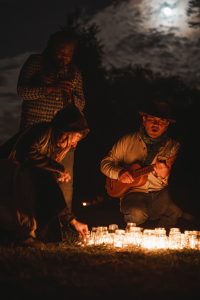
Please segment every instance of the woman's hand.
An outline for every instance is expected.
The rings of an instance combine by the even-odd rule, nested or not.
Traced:
[[[75,219],[73,219],[70,223],[83,238],[85,238],[88,232],[88,225],[80,222]]]

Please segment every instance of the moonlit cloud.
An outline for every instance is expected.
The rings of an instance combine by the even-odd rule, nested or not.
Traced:
[[[19,124],[19,120],[21,105],[21,100],[17,95],[16,91],[18,76],[22,65],[31,53],[25,53],[14,57],[9,57],[0,60],[0,70],[1,74],[0,81],[0,143],[6,140],[10,137],[17,132]]]
[[[199,31],[188,26],[188,18],[186,11],[189,0],[130,0],[118,1],[117,3],[108,5],[112,0],[93,1],[85,0],[83,1],[75,0],[68,5],[65,0],[60,1],[60,3],[57,14],[55,14],[55,6],[46,0],[41,2],[41,10],[40,15],[34,1],[12,1],[2,0],[0,13],[2,22],[5,24],[2,28],[1,38],[2,42],[0,53],[0,94],[0,141],[5,140],[18,130],[21,105],[21,99],[17,96],[16,91],[17,82],[20,69],[27,58],[31,53],[40,51],[44,46],[49,34],[58,29],[58,26],[63,24],[66,17],[71,8],[76,4],[80,6],[84,3],[93,3],[92,5],[98,7],[90,16],[89,24],[96,24],[99,28],[98,38],[104,46],[104,54],[103,63],[104,67],[108,69],[113,66],[119,68],[137,64],[150,68],[154,71],[167,75],[177,75],[183,77],[187,82],[199,85],[200,79],[200,53],[199,49],[200,43],[200,35]],[[15,14],[21,20],[26,20],[26,30],[22,21],[16,23],[16,18],[11,14]],[[10,2],[14,11],[10,11]],[[26,8],[25,10],[20,7]]]
[[[147,1],[149,0],[143,0],[138,8],[140,10],[142,19],[144,20],[143,23],[144,28],[148,31],[148,30],[155,29],[159,31],[164,33],[170,31],[174,33],[175,35],[184,37],[192,33],[192,29],[188,25],[188,18],[187,14],[188,0],[167,0],[163,1],[159,0]]]
[[[121,2],[117,5],[111,5],[98,13],[91,18],[89,24],[95,23],[99,28],[98,38],[104,46],[104,66],[109,69],[112,66],[119,68],[130,65],[139,64],[150,68],[156,72],[162,73],[164,75],[178,75],[190,83],[199,84],[200,74],[200,64],[199,66],[200,56],[199,45],[200,33],[188,26],[188,19],[186,11],[189,0],[165,0],[167,1],[155,0],[150,1],[148,0],[130,0]]]

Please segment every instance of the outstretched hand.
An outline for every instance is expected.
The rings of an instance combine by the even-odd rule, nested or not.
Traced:
[[[70,223],[80,235],[84,238],[85,238],[88,232],[88,225],[80,222],[75,219],[73,219]]]

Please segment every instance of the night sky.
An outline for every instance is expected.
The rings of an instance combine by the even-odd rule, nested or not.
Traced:
[[[44,0],[40,1],[36,0],[0,0],[0,17],[1,21],[0,34],[1,39],[0,56],[0,142],[4,141],[17,131],[19,122],[19,118],[21,103],[21,99],[17,98],[16,91],[17,80],[20,69],[27,58],[31,53],[43,51],[50,34],[58,30],[62,26],[66,24],[66,17],[76,9],[83,11],[86,15],[91,15],[98,11],[102,10],[105,6],[110,4],[112,0],[72,0],[74,1],[64,0],[54,1]]]
[[[104,47],[104,56],[103,63],[105,68],[108,69],[113,66],[120,68],[129,65],[139,64],[150,68],[154,71],[163,73],[165,75],[178,75],[188,82],[198,86],[200,77],[200,53],[199,49],[200,41],[200,35],[199,28],[195,29],[188,26],[188,21],[192,21],[188,17],[186,12],[189,0],[168,0],[164,1],[158,0],[132,0],[118,1],[114,4],[112,0],[77,0],[69,1],[65,0],[59,1],[15,0],[1,0],[0,16],[1,20],[0,34],[1,38],[0,59],[0,141],[4,141],[17,131],[19,120],[21,101],[16,94],[16,87],[18,75],[23,63],[31,53],[42,51],[46,45],[47,40],[50,34],[58,29],[65,24],[67,16],[76,8],[81,9],[89,18],[89,23],[95,23],[100,29],[98,37]]]

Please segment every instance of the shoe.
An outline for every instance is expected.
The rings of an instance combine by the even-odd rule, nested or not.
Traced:
[[[179,222],[179,226],[185,229],[186,230],[199,230],[200,228],[200,223],[198,219],[194,216],[189,213],[184,212],[178,222]]]
[[[22,242],[18,244],[18,246],[27,247],[33,248],[35,249],[42,250],[46,249],[46,245],[43,242],[36,238],[30,237],[29,237],[23,241]]]
[[[185,212],[183,212],[181,216],[182,219],[190,222],[194,222],[196,219],[192,214]]]

